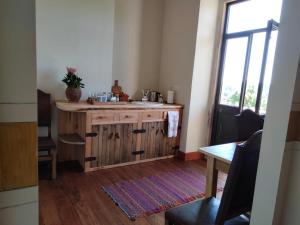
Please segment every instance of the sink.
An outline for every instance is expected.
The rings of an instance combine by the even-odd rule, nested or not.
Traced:
[[[148,102],[138,101],[134,101],[130,103],[133,104],[146,106],[150,106],[148,107],[153,106],[163,106],[163,103],[155,102]]]

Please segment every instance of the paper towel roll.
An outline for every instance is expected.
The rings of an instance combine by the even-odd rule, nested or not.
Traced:
[[[169,90],[167,96],[167,103],[169,104],[173,104],[174,102],[174,91]]]

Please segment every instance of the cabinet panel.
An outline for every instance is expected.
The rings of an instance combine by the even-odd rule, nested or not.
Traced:
[[[148,123],[143,123],[143,128],[146,131],[143,135],[142,133],[141,150],[144,150],[144,154],[141,155],[141,159],[148,159],[173,155],[175,154],[177,147],[177,138],[168,138],[167,135],[166,122],[150,122]]]
[[[8,190],[25,187],[33,186],[37,185],[38,180],[37,179],[37,127],[36,123],[0,123],[0,191]]]
[[[93,113],[92,116],[92,123],[93,125],[100,124],[106,124],[113,123],[115,119],[115,113]]]
[[[136,156],[131,153],[136,150],[136,137],[137,135],[133,133],[133,130],[137,129],[137,124],[113,124],[109,125],[101,125],[93,126],[92,131],[98,134],[97,136],[92,138],[92,156],[97,159],[91,162],[91,167],[100,167],[122,163],[131,162],[136,160]]]
[[[125,122],[130,123],[134,123],[138,122],[138,113],[136,112],[122,112],[118,115],[120,115],[120,122],[125,123]]]
[[[161,111],[146,111],[148,112],[143,112],[142,116],[142,120],[145,122],[150,122],[159,121],[163,120],[163,112]]]

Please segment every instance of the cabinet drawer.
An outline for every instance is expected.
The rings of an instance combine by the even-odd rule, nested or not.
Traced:
[[[94,113],[96,114],[92,114],[92,123],[93,125],[100,124],[106,124],[113,123],[115,120],[115,113]]]
[[[161,111],[154,111],[152,112],[143,112],[143,116],[142,117],[143,121],[158,121],[163,120],[163,112]]]
[[[134,122],[138,122],[138,113],[136,112],[121,112],[119,115],[120,122],[122,123],[131,122],[131,123]]]

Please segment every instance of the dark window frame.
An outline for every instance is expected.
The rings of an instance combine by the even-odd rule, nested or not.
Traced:
[[[241,38],[245,37],[248,38],[247,50],[246,53],[243,78],[241,88],[239,104],[239,110],[242,111],[244,104],[245,97],[247,85],[248,72],[250,61],[253,35],[259,33],[266,33],[263,54],[262,63],[258,88],[256,99],[255,112],[259,113],[263,88],[265,73],[266,66],[268,53],[270,40],[271,36],[271,32],[278,29],[279,25],[280,24],[273,20],[269,20],[265,28],[261,28],[231,33],[227,33],[229,20],[230,6],[247,1],[249,0],[241,0],[239,1],[235,1],[226,3],[225,17],[224,24],[224,29],[221,46],[220,62],[218,72],[217,86],[216,91],[215,106],[221,103],[220,102],[222,88],[222,84],[224,67],[226,52],[227,41],[231,39],[237,38]]]

